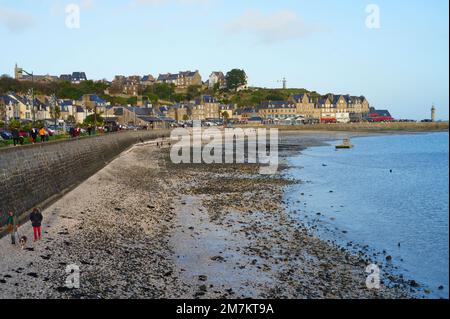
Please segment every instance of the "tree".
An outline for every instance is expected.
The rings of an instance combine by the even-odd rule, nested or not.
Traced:
[[[228,112],[227,111],[223,111],[221,114],[223,118],[225,123],[228,122],[229,118],[230,117]]]
[[[164,83],[156,83],[151,87],[149,87],[150,91],[151,92],[155,94],[161,99],[167,100],[171,98],[175,91],[175,85],[171,83],[172,84]]]
[[[12,129],[14,128],[19,129],[21,125],[20,121],[13,119],[15,120],[11,120],[9,123],[9,128]]]
[[[75,123],[76,121],[75,117],[72,115],[70,115],[68,116],[66,121],[69,123]]]
[[[54,120],[55,126],[57,125],[57,120],[60,118],[61,114],[61,110],[59,106],[60,105],[56,105],[51,108],[50,113],[51,118]]]
[[[248,84],[247,83],[247,78],[246,74],[244,70],[237,69],[233,69],[226,74],[226,79],[227,89],[230,90],[237,90],[240,86]]]
[[[104,120],[101,114],[92,114],[88,116],[87,116],[84,121],[84,124],[89,125],[101,126],[104,122]],[[95,117],[97,121],[97,123],[95,123],[95,122]]]
[[[200,95],[200,89],[201,87],[197,85],[192,85],[187,88],[187,92],[186,96],[187,100],[192,100]]]

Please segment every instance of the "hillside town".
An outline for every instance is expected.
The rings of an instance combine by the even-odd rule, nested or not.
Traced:
[[[161,74],[156,77],[150,74],[128,76],[118,75],[110,82],[105,80],[93,82],[88,80],[85,72],[74,72],[70,74],[52,75],[39,75],[27,72],[16,64],[14,71],[14,81],[27,84],[30,89],[26,92],[0,92],[0,120],[6,127],[11,120],[23,123],[40,121],[46,125],[60,126],[66,124],[82,126],[94,117],[99,121],[116,126],[146,127],[150,128],[174,126],[199,120],[210,125],[226,122],[244,124],[276,124],[280,125],[324,123],[377,122],[394,120],[388,110],[375,110],[364,96],[330,93],[322,95],[304,90],[270,90],[276,94],[259,101],[254,99],[247,104],[245,100],[235,104],[233,98],[247,94],[253,98],[270,89],[247,87],[247,76],[243,70],[233,70],[225,74],[221,71],[213,71],[207,80],[203,80],[198,70]],[[85,92],[77,98],[65,98],[56,94],[45,94],[34,88],[44,85],[70,85],[72,89],[89,82],[93,85],[102,85],[103,92]],[[170,91],[166,97],[160,92],[154,93],[155,87],[160,90],[165,89]],[[241,75],[240,80],[236,80],[236,75]],[[276,96],[277,92],[285,94]]]

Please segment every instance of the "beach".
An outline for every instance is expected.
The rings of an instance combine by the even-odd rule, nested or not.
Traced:
[[[313,235],[285,210],[283,196],[285,187],[302,181],[286,179],[280,173],[272,176],[258,175],[259,167],[255,164],[214,165],[172,164],[169,159],[168,149],[142,143],[125,152],[100,171],[44,210],[43,240],[33,243],[31,225],[27,223],[19,229],[20,234],[26,234],[29,240],[24,250],[10,245],[8,235],[0,240],[0,298],[343,298],[411,298],[411,286],[398,280],[396,284],[371,290],[366,287],[368,261]],[[307,147],[321,145],[332,139],[341,139],[343,133],[305,133],[292,135],[286,134],[280,144],[281,172],[286,164],[283,158]],[[69,289],[65,286],[67,265],[77,265],[80,270],[80,289]]]

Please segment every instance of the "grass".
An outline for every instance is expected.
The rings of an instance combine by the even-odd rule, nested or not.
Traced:
[[[62,134],[58,135],[50,136],[48,141],[45,142],[47,142],[60,140],[65,139],[70,139],[70,135],[66,134]],[[0,148],[4,147],[11,146],[14,144],[12,139],[10,140],[6,140],[0,141]],[[31,139],[27,137],[26,139],[25,137],[24,144],[22,145],[27,145],[32,144],[30,140]],[[86,133],[82,134],[81,133],[81,137],[90,136]],[[40,143],[40,138],[38,138],[36,143]],[[94,136],[95,136],[95,134],[91,135]]]

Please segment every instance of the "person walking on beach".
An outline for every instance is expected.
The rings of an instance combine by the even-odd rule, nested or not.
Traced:
[[[30,220],[32,224],[34,235],[34,241],[40,240],[41,238],[41,225],[43,218],[43,216],[40,211],[36,208],[35,208],[30,215]]]
[[[46,137],[46,131],[44,127],[43,127],[39,130],[39,134],[41,141],[42,144],[45,141]]]
[[[18,146],[16,145],[20,144],[20,134],[18,129],[17,128],[13,128],[11,132],[13,138],[13,142],[14,146]]]
[[[11,239],[11,244],[13,245],[17,244],[15,242],[15,237],[17,229],[17,221],[15,215],[14,216],[13,212],[9,212],[9,215],[6,224],[8,233],[10,233]]]

